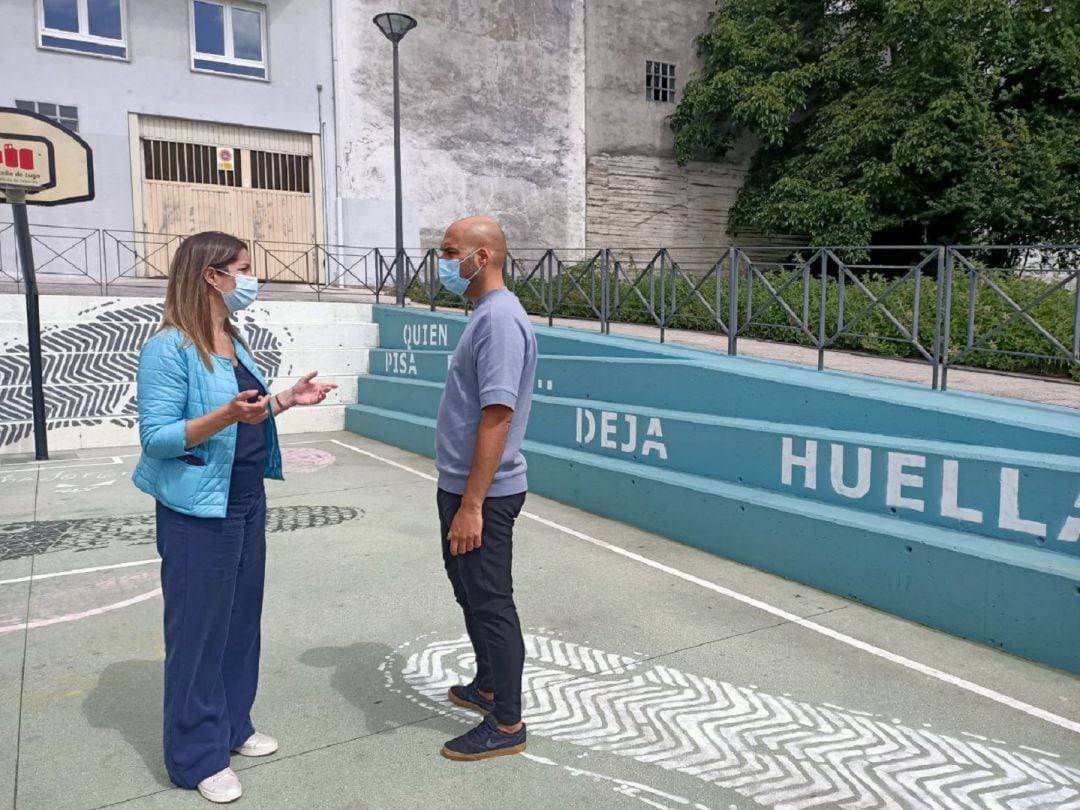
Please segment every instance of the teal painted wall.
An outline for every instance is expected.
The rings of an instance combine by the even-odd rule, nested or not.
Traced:
[[[537,328],[540,363],[526,451],[535,492],[936,627],[1071,670],[1080,671],[1080,419],[1072,410],[927,390],[921,387],[566,330]],[[360,379],[360,405],[347,411],[348,429],[429,456],[434,449],[434,422],[450,352],[464,328],[464,317],[377,307],[381,348],[372,354],[371,375]]]

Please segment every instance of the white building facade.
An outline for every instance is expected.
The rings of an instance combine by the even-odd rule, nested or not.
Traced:
[[[166,267],[169,249],[162,234],[183,235],[211,228],[231,231],[246,239],[280,243],[324,242],[335,237],[325,212],[337,194],[333,172],[331,20],[329,3],[304,0],[268,0],[259,4],[226,0],[0,0],[4,25],[0,27],[0,75],[5,76],[0,105],[35,111],[75,130],[93,149],[97,198],[90,202],[55,208],[32,208],[31,223],[45,237],[80,228],[107,230],[100,252],[157,257],[139,262],[119,262],[111,271],[155,276]]]
[[[706,28],[713,0],[673,0],[628,4],[620,0],[408,0],[392,10],[378,0],[0,0],[5,25],[0,28],[0,105],[32,109],[76,130],[94,149],[97,197],[92,202],[31,212],[32,225],[107,230],[98,252],[158,257],[114,271],[156,276],[168,262],[167,237],[215,227],[269,247],[266,255],[302,254],[304,245],[394,246],[392,48],[371,19],[386,10],[410,13],[419,24],[400,44],[403,189],[406,248],[435,246],[449,221],[478,211],[498,216],[518,247],[711,246],[726,243],[727,213],[745,174],[744,158],[727,165],[676,166],[668,120],[697,64],[695,36]],[[312,282],[328,271],[317,261],[267,262],[267,277]]]

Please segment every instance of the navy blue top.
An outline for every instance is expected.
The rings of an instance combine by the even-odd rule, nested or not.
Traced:
[[[264,423],[252,425],[241,422],[237,426],[235,457],[232,476],[234,480],[239,477],[254,476],[258,481],[262,479],[268,453]],[[259,398],[267,392],[256,378],[247,369],[243,364],[238,363],[234,368],[239,391],[257,390]]]

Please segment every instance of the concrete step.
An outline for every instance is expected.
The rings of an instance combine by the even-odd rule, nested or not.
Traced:
[[[1075,609],[1080,587],[1080,560],[1075,556],[796,497],[743,484],[735,484],[529,440],[523,448],[529,463],[530,491],[720,555],[978,641],[1075,672],[1080,672],[1080,612]],[[427,456],[434,453],[434,419],[360,404],[346,410],[346,427],[353,432]]]
[[[965,532],[1049,549],[1080,557],[1080,459],[1075,457],[786,424],[635,407],[616,403],[568,399],[536,394],[526,438],[544,444],[786,494]],[[360,379],[358,397],[362,405],[435,419],[443,387],[438,383],[367,376]]]
[[[1022,451],[1080,455],[1080,420],[1074,410],[967,395],[850,380],[849,376],[815,371],[809,381],[784,368],[768,367],[768,373],[745,373],[731,357],[731,365],[710,365],[681,361],[617,357],[572,357],[543,355],[538,359],[536,392],[569,399],[620,402],[624,405],[738,418],[751,416],[760,420],[874,434],[1011,448]],[[444,383],[449,354],[447,350],[413,351],[380,347],[371,352],[372,375]]]
[[[157,330],[162,314],[162,301],[144,298],[41,296],[43,362],[51,448],[56,451],[138,443],[130,423],[136,412],[135,380],[140,350]],[[237,314],[235,321],[251,347],[256,360],[267,375],[280,381],[274,390],[310,371],[318,371],[321,377],[340,386],[322,408],[338,408],[334,417],[306,415],[294,418],[309,426],[303,429],[340,429],[344,403],[355,402],[356,376],[368,372],[368,350],[378,344],[378,326],[371,322],[372,306],[365,304],[259,300],[251,309]],[[0,294],[0,453],[24,452],[31,445],[30,426],[29,358],[26,348],[25,303],[22,297]]]

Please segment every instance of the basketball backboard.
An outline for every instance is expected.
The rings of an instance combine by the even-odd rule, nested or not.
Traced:
[[[38,114],[0,106],[0,203],[8,202],[8,190],[25,194],[25,203],[31,205],[55,205],[92,200],[94,196],[92,149],[79,136]]]

